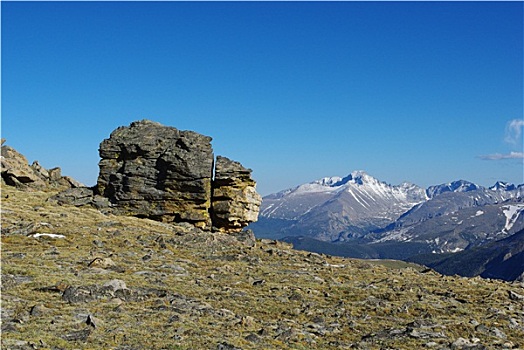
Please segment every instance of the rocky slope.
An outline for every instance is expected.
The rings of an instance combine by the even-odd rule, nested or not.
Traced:
[[[425,347],[439,349],[477,349],[524,348],[524,284],[474,278],[449,277],[400,262],[353,260],[297,251],[285,243],[256,239],[249,233],[226,234],[201,230],[188,223],[171,224],[128,216],[119,216],[87,206],[58,205],[48,199],[56,194],[56,190],[28,192],[2,185],[2,294],[2,349],[355,349],[413,349]]]
[[[524,198],[518,189],[509,191],[480,188],[464,192],[445,192],[436,196],[430,200],[414,207],[389,226],[368,236],[371,241],[410,241],[427,242],[431,252],[455,252],[507,237],[524,228],[524,215],[520,215],[524,210]]]
[[[455,274],[459,273],[465,276],[479,276],[487,278],[496,278],[510,281],[515,280],[519,280],[524,281],[524,228],[509,237],[461,252],[448,254],[430,254],[414,256],[407,260],[426,265],[442,273],[449,274]]]

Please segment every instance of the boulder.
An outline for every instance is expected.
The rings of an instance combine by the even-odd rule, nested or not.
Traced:
[[[97,183],[97,193],[111,200],[115,213],[149,218],[165,222],[189,222],[200,228],[207,229],[211,228],[211,219],[209,214],[213,163],[213,154],[210,142],[212,138],[190,131],[181,131],[173,127],[164,126],[158,123],[146,120],[142,120],[125,127],[120,127],[111,133],[110,137],[100,144],[99,154],[102,159],[99,164],[100,171]]]
[[[43,178],[68,180],[69,187],[73,187],[50,198],[54,203],[79,206],[90,205],[107,212],[119,215],[130,215],[175,224],[184,223],[202,229],[237,234],[250,223],[257,220],[262,197],[256,191],[256,183],[251,177],[251,171],[240,164],[225,157],[218,156],[215,163],[211,143],[211,138],[192,131],[184,131],[147,120],[142,120],[114,130],[109,137],[101,142],[99,152],[101,159],[99,163],[100,170],[96,187],[90,188],[78,186],[72,181],[60,175],[59,168],[45,170],[36,161],[32,166]]]
[[[225,232],[239,232],[250,223],[257,220],[262,197],[256,192],[256,183],[251,177],[252,170],[244,167],[238,162],[234,161],[222,156],[218,156],[216,160],[215,169],[215,175],[213,183],[212,206],[211,212],[212,212],[213,225],[220,231]]]
[[[5,139],[2,139],[1,156],[1,171],[2,183],[22,189],[27,190],[35,189],[42,190],[49,188],[72,188],[85,186],[70,177],[61,175],[61,169],[57,167],[48,170],[41,166],[38,161],[34,161],[31,166],[25,157],[10,146],[4,145]]]
[[[31,166],[30,167],[27,160],[25,157],[10,146],[2,145],[1,150],[1,172],[2,180],[8,185],[19,187],[29,186],[34,187],[45,187],[45,182]]]

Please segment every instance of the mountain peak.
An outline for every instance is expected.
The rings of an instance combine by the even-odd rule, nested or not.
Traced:
[[[350,173],[350,174],[345,177],[341,179],[336,183],[332,186],[340,186],[344,185],[348,183],[354,183],[360,185],[362,185],[366,183],[375,183],[379,182],[378,180],[362,170],[357,170]]]
[[[356,170],[352,172],[351,173],[350,175],[355,178],[364,177],[371,177],[368,173],[362,170]]]
[[[433,186],[428,187],[427,192],[428,197],[431,198],[435,197],[437,195],[447,192],[467,192],[480,189],[481,187],[471,182],[464,180],[458,180],[449,183]]]
[[[516,186],[507,182],[499,181],[497,181],[493,186],[489,187],[489,189],[495,191],[499,190],[506,191],[510,191],[516,189]]]
[[[376,182],[379,181],[365,172],[365,171],[359,170],[351,172],[351,176],[355,183],[362,184],[366,182]]]
[[[313,181],[312,184],[316,184],[324,186],[330,186],[328,187],[334,186],[334,185],[342,180],[342,178],[337,176],[333,176],[335,177],[325,177],[318,180]]]

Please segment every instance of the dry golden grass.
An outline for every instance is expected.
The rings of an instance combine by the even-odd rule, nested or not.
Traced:
[[[488,348],[524,348],[524,301],[517,298],[524,293],[522,284],[480,279],[443,276],[434,272],[421,273],[419,268],[398,262],[365,261],[323,256],[294,250],[288,244],[259,239],[254,246],[242,243],[232,236],[195,230],[187,226],[173,226],[149,220],[104,214],[94,209],[58,206],[46,201],[54,192],[23,192],[7,186],[2,187],[2,349],[218,349],[337,349],[350,348],[373,349],[414,349],[429,346],[439,349],[450,348],[459,337]],[[116,290],[102,286],[112,280],[122,280],[128,289]],[[83,300],[68,299],[68,293],[75,290],[85,294]],[[34,233],[62,235],[66,238],[32,237]],[[85,324],[89,314],[97,327]]]

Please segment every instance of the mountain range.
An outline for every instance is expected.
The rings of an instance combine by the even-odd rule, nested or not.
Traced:
[[[355,257],[409,259],[421,254],[443,254],[460,252],[508,238],[524,228],[524,185],[515,185],[499,181],[489,188],[463,180],[432,186],[425,189],[410,183],[391,185],[381,181],[362,171],[355,171],[344,177],[327,177],[264,197],[261,207],[259,221],[250,225],[257,236],[288,241],[300,249]]]

